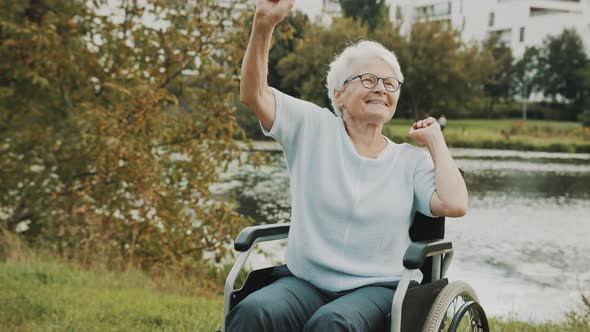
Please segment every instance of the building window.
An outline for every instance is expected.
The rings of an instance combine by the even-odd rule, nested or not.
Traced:
[[[452,2],[446,2],[448,3],[440,2],[442,3],[435,4],[433,10],[434,17],[435,16],[437,16],[450,15],[452,10],[451,3]]]
[[[401,6],[397,5],[399,6],[396,6],[396,12],[395,16],[397,20],[403,19],[402,18],[402,10]]]
[[[512,30],[510,29],[501,29],[503,30],[488,31],[488,36],[497,38],[498,44],[499,45],[509,45],[511,42],[513,38],[512,37]]]
[[[521,27],[520,30],[519,40],[520,42],[524,42],[525,32],[525,27]]]
[[[340,5],[338,0],[323,0],[323,11],[332,13],[336,13],[340,11]]]
[[[432,5],[428,5],[430,6],[423,6],[415,8],[416,16],[416,17],[421,18],[427,18],[433,16],[434,12],[434,6]]]
[[[431,18],[443,16],[451,14],[452,9],[451,2],[439,2],[441,3],[432,4],[424,6],[416,7],[415,10],[415,16],[419,18]]]
[[[488,25],[489,27],[493,27],[494,26],[495,14],[494,12],[490,12],[489,15]]]

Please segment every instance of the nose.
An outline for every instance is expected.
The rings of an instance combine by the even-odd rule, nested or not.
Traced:
[[[378,80],[377,84],[373,89],[374,92],[383,93],[385,94],[387,91],[385,88],[385,83],[383,78],[378,78]]]

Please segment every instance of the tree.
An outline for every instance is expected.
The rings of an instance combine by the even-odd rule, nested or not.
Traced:
[[[583,109],[581,117],[582,125],[586,128],[590,128],[590,61],[587,61],[586,66],[581,70],[583,71],[584,85],[582,99],[583,97],[582,105]]]
[[[369,27],[369,31],[373,31],[378,27],[383,25],[389,21],[389,8],[386,4],[385,0],[368,0],[364,1],[352,0],[340,0],[340,5],[342,9],[344,16],[352,18],[356,21],[358,20]]]
[[[213,1],[121,1],[114,4],[106,0],[84,1],[37,0],[28,2],[2,2],[0,38],[0,227],[23,235],[30,240],[56,249],[64,256],[87,262],[97,259],[119,266],[183,266],[188,262],[201,259],[203,252],[210,251],[222,256],[231,234],[235,233],[244,219],[235,213],[231,201],[211,195],[210,185],[219,181],[219,170],[238,159],[241,150],[231,138],[241,131],[234,117],[233,101],[237,85],[238,61],[244,48],[231,32],[241,24],[233,18],[232,8]],[[117,15],[104,13],[110,7]]]
[[[565,29],[559,36],[550,36],[546,38],[540,51],[539,58],[538,76],[542,91],[546,96],[550,97],[557,102],[560,96],[566,99],[567,102],[576,105],[581,105],[583,97],[583,89],[584,83],[583,70],[588,60],[585,51],[582,39],[574,29]]]
[[[527,119],[527,105],[530,94],[540,90],[541,83],[538,78],[539,60],[539,49],[535,47],[526,47],[522,57],[513,64],[510,77],[511,81],[511,94],[520,97],[523,101],[523,119]]]
[[[535,47],[527,47],[521,58],[515,62],[512,68],[512,93],[526,99],[528,99],[531,93],[540,89],[540,84],[537,73],[539,66],[539,49]]]
[[[493,62],[492,67],[492,71],[485,84],[484,89],[489,99],[488,106],[488,112],[492,112],[496,101],[504,99],[509,99],[512,97],[511,93],[513,90],[512,85],[513,81],[512,77],[513,73],[512,67],[513,59],[511,48],[499,41],[499,36],[493,36],[484,41],[483,48],[492,55]]]
[[[490,54],[475,46],[468,47],[461,42],[460,32],[440,22],[427,22],[413,25],[405,43],[405,47],[400,48],[398,55],[405,78],[398,107],[398,112],[403,115],[416,118],[421,118],[424,112],[434,113],[443,112],[447,114],[456,114],[461,111],[477,109],[483,98],[482,84],[492,71],[492,58]]]
[[[273,44],[269,54],[269,62],[268,85],[279,88],[285,93],[297,96],[296,91],[293,85],[283,79],[283,76],[278,69],[279,62],[293,52],[298,44],[302,43],[305,36],[306,27],[310,24],[309,18],[302,12],[297,10],[285,18],[277,28],[273,36]]]
[[[282,77],[281,86],[291,85],[294,90],[294,95],[324,107],[330,107],[330,102],[326,90],[326,76],[329,64],[335,55],[341,52],[349,43],[362,38],[367,38],[368,32],[366,26],[349,18],[335,18],[330,28],[319,25],[308,25],[303,41],[298,44],[293,52],[279,61],[277,68]]]
[[[396,53],[405,77],[397,110],[397,116],[408,117],[421,117],[424,112],[445,112],[449,114],[471,111],[481,108],[484,82],[494,70],[491,53],[476,46],[465,46],[460,39],[459,32],[438,22],[427,23],[414,25],[410,35],[403,36],[400,32],[400,26],[382,26],[369,33],[368,27],[350,18],[336,18],[330,27],[311,24],[307,27],[303,40],[291,54],[279,61],[278,69],[282,76],[284,85],[289,84],[295,88],[294,95],[324,107],[330,107],[330,102],[326,92],[325,81],[329,63],[346,47],[348,42],[353,42],[359,39],[374,39]]]
[[[279,62],[293,52],[298,44],[302,43],[308,25],[310,24],[309,19],[303,12],[296,10],[286,17],[275,29],[269,54],[268,73],[268,85],[277,88],[283,92],[298,97],[298,93],[295,85],[284,79],[278,69]],[[241,126],[246,132],[248,137],[254,139],[268,139],[261,131],[258,120],[250,109],[236,100],[237,106],[237,111],[236,115]],[[254,8],[245,12],[244,19],[248,27],[242,30],[242,34],[246,43],[252,28],[254,12]]]

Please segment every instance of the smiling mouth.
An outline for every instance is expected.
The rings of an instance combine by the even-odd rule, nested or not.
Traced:
[[[387,106],[387,104],[383,101],[374,100],[370,100],[365,103],[370,104],[375,104]]]

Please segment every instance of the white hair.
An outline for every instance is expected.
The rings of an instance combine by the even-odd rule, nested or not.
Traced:
[[[326,86],[328,91],[328,95],[334,111],[338,116],[342,117],[342,111],[336,103],[335,96],[335,92],[342,90],[345,80],[354,74],[361,74],[352,72],[358,66],[358,62],[367,59],[379,59],[390,65],[393,70],[395,76],[399,81],[403,82],[404,78],[397,58],[394,53],[386,48],[381,43],[366,40],[362,40],[347,47],[338,55],[334,59],[330,64],[327,76],[327,81]],[[399,95],[400,90],[394,92]]]

